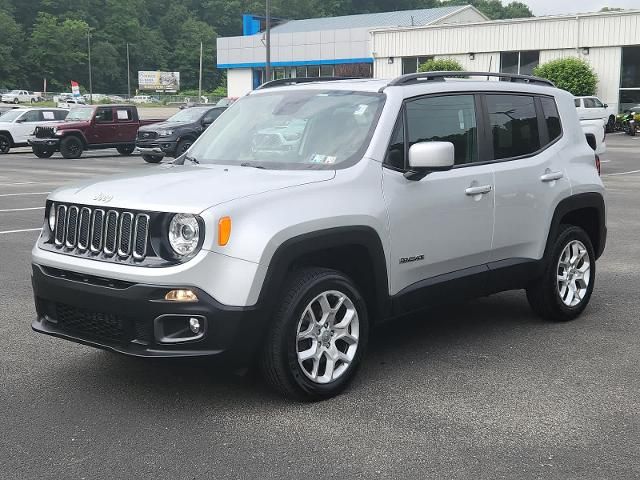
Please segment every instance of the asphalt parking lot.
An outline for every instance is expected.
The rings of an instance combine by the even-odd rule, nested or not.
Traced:
[[[136,169],[158,168],[134,156],[121,158],[111,151],[88,152],[80,160],[38,159],[29,152],[0,156],[0,434],[0,479],[109,479],[316,478],[623,479],[640,478],[640,389],[640,139],[616,134],[608,137],[609,150],[603,161],[603,178],[608,190],[608,246],[598,264],[597,283],[591,303],[582,318],[567,324],[548,324],[531,314],[523,292],[510,292],[414,316],[385,326],[374,333],[367,359],[351,388],[337,399],[319,404],[295,404],[272,394],[253,375],[237,375],[199,361],[154,361],[129,358],[31,332],[34,310],[30,282],[30,252],[43,220],[46,193],[67,182]]]

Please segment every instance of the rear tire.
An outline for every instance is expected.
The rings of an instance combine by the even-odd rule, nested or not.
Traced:
[[[559,322],[573,320],[581,314],[588,304],[594,288],[596,271],[596,262],[594,250],[590,238],[582,228],[570,225],[561,225],[560,233],[550,248],[543,275],[527,288],[527,299],[533,311],[544,319]]]
[[[5,154],[9,153],[12,143],[12,142],[11,138],[6,135],[2,134],[0,134],[0,154]]]
[[[616,120],[615,116],[611,115],[609,118],[605,128],[606,128],[606,133],[613,133],[616,129]]]
[[[148,163],[153,163],[153,164],[161,162],[161,161],[163,157],[161,156],[153,155],[149,155],[146,154],[142,155],[143,160]]]
[[[32,149],[33,153],[39,158],[49,158],[54,154],[54,150],[48,150],[41,147],[37,147],[33,146]]]
[[[286,284],[265,339],[261,356],[260,367],[264,378],[271,387],[283,395],[299,400],[314,401],[330,398],[342,392],[354,376],[365,353],[368,339],[368,317],[365,301],[352,281],[340,272],[321,268],[308,268],[292,274]]]
[[[62,155],[65,159],[75,159],[80,158],[84,150],[82,141],[78,137],[72,136],[68,136],[70,137],[63,138],[60,144],[60,151]]]
[[[125,146],[121,146],[117,147],[117,150],[120,155],[127,156],[131,155],[135,149],[135,145],[127,145]]]

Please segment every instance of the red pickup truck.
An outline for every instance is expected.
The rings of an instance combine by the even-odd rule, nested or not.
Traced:
[[[55,124],[35,127],[34,135],[29,141],[35,155],[41,158],[50,158],[54,152],[60,151],[64,158],[73,159],[79,158],[84,150],[95,149],[116,148],[121,155],[129,155],[134,151],[137,132],[140,126],[151,124],[162,121],[161,119],[147,120],[140,120],[136,106],[130,105],[98,105],[72,108],[64,122]]]

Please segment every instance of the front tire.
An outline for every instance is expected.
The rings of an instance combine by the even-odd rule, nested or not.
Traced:
[[[17,98],[15,98],[13,102],[13,103],[17,105],[18,103],[19,105],[19,99]]]
[[[319,268],[309,268],[295,273],[290,277],[284,290],[281,302],[275,313],[265,339],[260,365],[264,378],[272,388],[284,395],[298,400],[315,401],[330,398],[342,392],[354,376],[365,353],[368,339],[368,317],[365,301],[352,281],[340,272]]]
[[[143,154],[142,157],[145,162],[149,163],[153,163],[153,164],[161,162],[161,161],[163,157],[162,156],[154,155]]]
[[[179,157],[187,151],[193,143],[193,140],[189,139],[182,139],[177,145],[175,154],[175,158]]]
[[[119,154],[124,156],[128,156],[132,154],[135,149],[135,145],[127,145],[125,146],[120,146],[116,148]]]
[[[581,314],[588,304],[592,294],[595,282],[596,262],[594,250],[590,238],[582,228],[569,225],[562,225],[559,235],[551,247],[545,270],[542,276],[527,289],[527,298],[533,311],[543,318],[559,322],[573,320]]]
[[[11,147],[12,141],[11,143],[11,138],[6,135],[0,135],[0,154],[5,154],[9,153]]]
[[[83,145],[82,141],[78,138],[74,136],[70,136],[63,139],[60,144],[60,151],[62,155],[65,159],[75,159],[80,158],[83,152]]]
[[[49,150],[39,147],[35,147],[35,145],[32,149],[33,153],[39,158],[49,158],[54,154],[54,150]]]

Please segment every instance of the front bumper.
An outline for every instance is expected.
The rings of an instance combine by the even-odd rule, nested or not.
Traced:
[[[172,156],[175,154],[177,147],[177,141],[169,140],[168,142],[161,139],[157,139],[153,141],[136,141],[136,147],[140,153],[144,155],[165,156]]]
[[[132,356],[145,357],[218,357],[237,362],[250,359],[256,347],[263,323],[259,309],[255,307],[232,307],[221,304],[200,289],[182,286],[158,286],[111,280],[32,264],[32,280],[37,316],[32,325],[33,331]],[[189,318],[194,316],[204,322],[203,336],[195,341],[165,343],[159,329],[159,318],[168,316]],[[189,288],[197,294],[199,301],[191,303],[172,302],[164,300],[164,294],[174,288]]]
[[[27,141],[30,146],[35,147],[50,148],[56,149],[59,147],[60,139],[58,138],[32,138]]]

